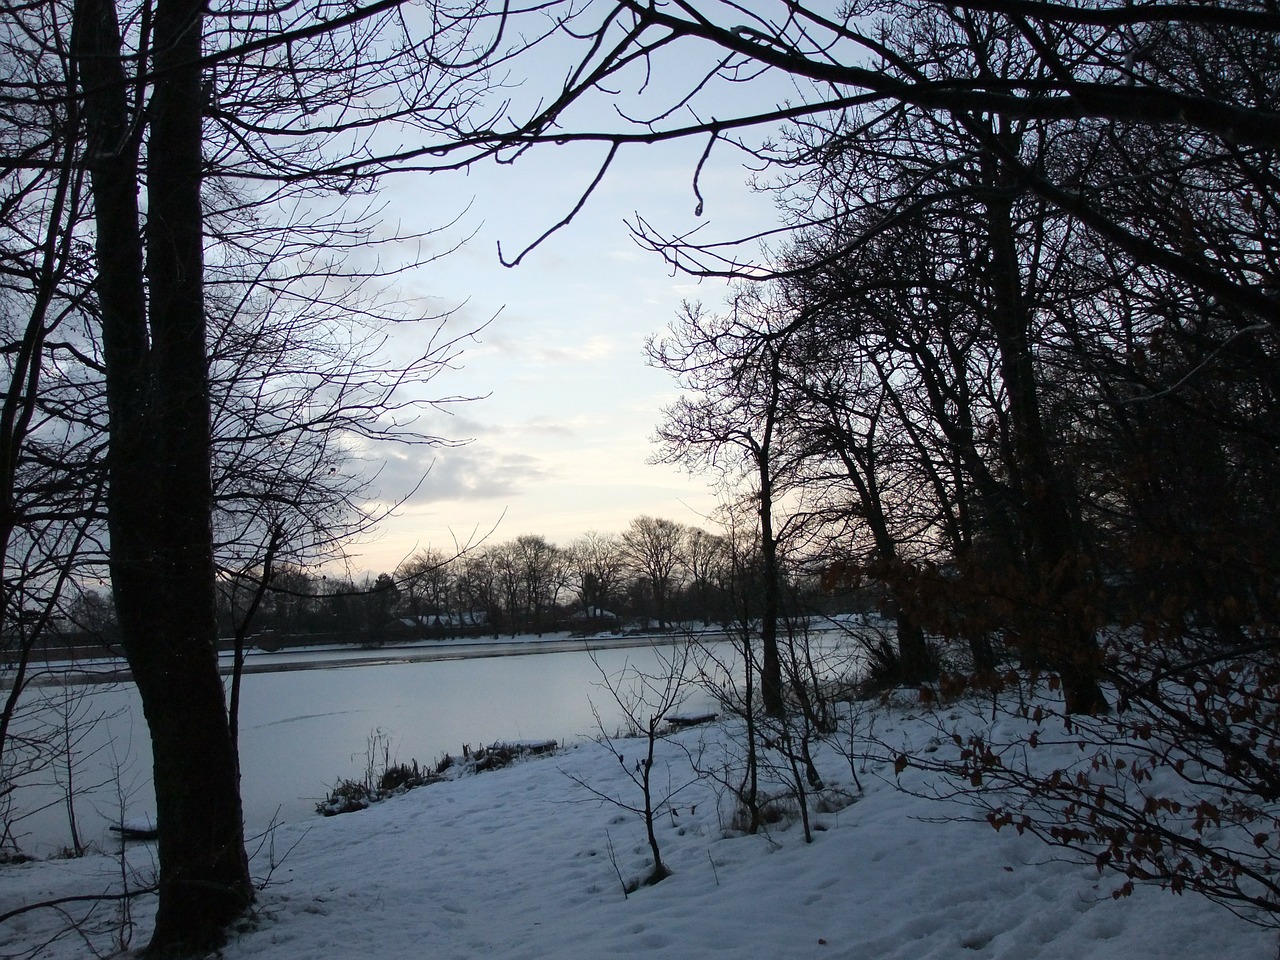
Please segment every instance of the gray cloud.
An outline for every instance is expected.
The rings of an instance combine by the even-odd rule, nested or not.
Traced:
[[[535,455],[503,451],[480,442],[458,447],[393,449],[382,451],[383,457],[370,458],[370,470],[377,470],[377,478],[374,485],[380,499],[385,502],[403,497],[417,486],[411,502],[419,505],[454,500],[500,500],[515,497],[553,476],[546,463]]]
[[[624,346],[614,338],[603,335],[594,335],[584,338],[578,338],[576,332],[551,330],[537,337],[495,334],[487,339],[487,345],[509,360],[536,368],[546,365],[568,365],[577,366],[603,363],[624,352]],[[556,342],[558,337],[568,338],[571,342]]]

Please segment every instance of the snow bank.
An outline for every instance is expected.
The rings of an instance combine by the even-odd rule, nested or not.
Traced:
[[[319,960],[336,956],[386,960],[540,960],[544,958],[815,958],[834,960],[925,960],[937,958],[1088,960],[1270,958],[1276,954],[1276,936],[1198,898],[1140,888],[1131,898],[1111,898],[1120,880],[1088,866],[1062,862],[1034,838],[959,819],[965,810],[901,793],[887,764],[858,770],[865,792],[854,803],[815,814],[815,840],[806,845],[799,824],[776,824],[767,836],[731,835],[733,803],[712,778],[694,778],[689,759],[716,770],[735,749],[720,723],[682,730],[658,745],[653,781],[661,793],[682,787],[656,824],[670,878],[626,895],[622,887],[645,874],[649,857],[642,819],[579,785],[634,806],[641,798],[625,772],[645,748],[642,740],[581,744],[483,776],[468,776],[418,789],[353,815],[282,826],[256,848],[252,868],[263,884],[253,917],[232,935],[224,960]],[[102,890],[119,881],[119,863],[108,856],[0,867],[0,913],[36,899]],[[42,910],[0,925],[0,956],[69,959],[85,956],[85,941],[71,934],[41,946],[65,925],[59,916]],[[932,723],[900,705],[877,713],[876,733],[884,741],[924,742],[937,731]],[[817,758],[834,797],[856,793],[847,761],[832,750]],[[107,904],[91,917],[99,949],[114,932],[116,906]],[[135,905],[134,948],[145,945],[151,900]],[[130,847],[136,884],[145,879],[147,845]]]

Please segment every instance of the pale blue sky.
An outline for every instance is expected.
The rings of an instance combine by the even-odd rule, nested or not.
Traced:
[[[721,238],[754,231],[773,218],[771,201],[748,190],[742,156],[726,147],[701,177],[705,216],[695,220],[691,178],[701,143],[637,149],[624,159],[578,218],[514,268],[501,267],[495,251],[499,240],[508,256],[560,219],[572,207],[581,186],[590,180],[593,151],[549,148],[512,167],[488,168],[465,174],[407,176],[389,183],[382,196],[407,229],[433,228],[472,202],[457,232],[479,230],[464,248],[399,282],[402,296],[428,298],[440,307],[463,304],[450,324],[456,336],[496,315],[461,358],[461,369],[445,373],[432,384],[438,394],[490,395],[431,423],[440,435],[475,438],[468,446],[446,450],[391,449],[378,485],[388,496],[404,490],[432,463],[431,472],[415,497],[382,527],[377,540],[355,547],[353,561],[358,570],[386,571],[419,548],[446,549],[491,531],[497,541],[532,532],[564,545],[587,531],[617,532],[642,513],[698,525],[717,503],[708,481],[677,468],[646,463],[662,406],[678,396],[671,376],[645,365],[644,338],[664,331],[685,299],[718,304],[726,294],[725,284],[674,275],[659,257],[636,246],[623,223],[638,211],[667,230],[683,231],[703,222]],[[409,347],[426,332],[402,327],[396,333]]]
[[[587,205],[572,222],[511,270],[499,265],[497,243],[509,259],[572,210],[605,153],[599,145],[547,146],[528,152],[511,166],[486,165],[466,173],[401,176],[387,181],[381,194],[391,218],[411,230],[435,229],[470,205],[454,236],[478,231],[463,249],[400,280],[398,294],[440,310],[463,303],[451,323],[454,336],[490,321],[453,370],[433,382],[437,394],[489,395],[430,422],[431,432],[475,441],[453,450],[390,450],[378,482],[384,495],[400,495],[431,467],[417,495],[383,526],[376,541],[353,548],[353,565],[360,570],[388,570],[420,548],[448,549],[489,533],[499,541],[532,532],[564,545],[588,531],[617,532],[644,513],[692,524],[704,523],[718,503],[708,477],[689,477],[681,468],[646,464],[663,407],[679,395],[672,377],[645,364],[644,339],[667,329],[685,299],[719,306],[728,292],[725,284],[675,275],[658,256],[637,247],[623,222],[638,214],[669,236],[703,226],[701,237],[725,240],[758,233],[777,223],[772,200],[748,189],[747,156],[725,144],[715,147],[698,180],[705,207],[700,218],[692,182],[705,139],[624,150]],[[717,62],[713,49],[687,45],[663,50],[648,66],[610,83],[610,93],[576,104],[565,128],[627,128],[630,118],[660,117],[682,100]],[[746,71],[747,82],[711,84],[669,117],[671,123],[755,113],[798,95],[791,77]],[[578,45],[560,38],[511,63],[510,84],[498,94],[528,108],[557,90]],[[409,349],[428,334],[400,327],[396,334]]]

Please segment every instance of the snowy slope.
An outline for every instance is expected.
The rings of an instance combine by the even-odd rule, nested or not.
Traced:
[[[838,960],[922,960],[944,958],[1183,960],[1272,958],[1277,937],[1197,898],[1141,888],[1129,898],[1110,897],[1121,881],[1087,866],[1052,861],[1053,852],[1032,838],[955,818],[965,810],[899,792],[887,766],[859,771],[865,794],[841,809],[815,814],[815,840],[807,845],[797,822],[776,825],[768,837],[727,834],[734,804],[706,778],[682,789],[658,821],[658,838],[672,877],[624,896],[621,881],[642,878],[648,863],[643,823],[636,815],[599,799],[580,783],[632,805],[641,799],[615,755],[603,744],[586,743],[500,771],[427,786],[354,814],[281,827],[255,853],[253,868],[264,883],[253,917],[223,951],[226,960],[265,960],[527,958],[826,958]],[[0,913],[36,898],[108,889],[120,866],[112,857],[0,867]],[[660,746],[653,779],[661,793],[693,781],[689,753],[713,769],[729,749],[723,726],[686,729]],[[65,925],[57,915],[43,910],[0,925],[0,957],[26,956]],[[882,738],[924,742],[934,727],[899,706],[876,718]],[[824,777],[840,791],[854,792],[848,762],[831,751],[819,757]],[[68,960],[87,955],[84,939],[68,934],[33,955]],[[94,946],[109,944],[117,908],[106,904],[89,922],[102,928]],[[149,900],[135,907],[134,950],[146,944]],[[622,740],[614,744],[632,771],[644,741]],[[133,846],[134,865],[145,867],[145,846]]]

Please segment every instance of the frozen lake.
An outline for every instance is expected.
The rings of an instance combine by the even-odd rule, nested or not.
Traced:
[[[240,722],[242,785],[247,833],[262,832],[273,820],[292,821],[315,816],[314,805],[338,779],[363,775],[370,737],[380,736],[391,745],[392,759],[433,764],[445,754],[501,740],[553,739],[563,743],[597,735],[593,703],[610,733],[622,724],[622,712],[602,683],[601,670],[613,677],[630,667],[656,674],[663,671],[661,658],[673,655],[669,644],[586,650],[582,641],[537,642],[538,653],[529,653],[533,643],[508,645],[497,657],[489,645],[411,650],[334,650],[255,655],[242,683]],[[109,848],[108,825],[125,817],[138,818],[152,812],[149,744],[135,687],[127,681],[113,684],[45,686],[38,693],[71,699],[82,713],[107,716],[77,745],[76,783],[86,791],[75,801],[82,839]],[[48,807],[20,821],[16,831],[24,853],[50,855],[70,842],[66,814],[57,785],[23,789],[15,803],[30,810],[37,794]],[[702,690],[692,690],[687,709],[706,709],[712,701]],[[719,641],[709,649],[730,655],[733,645]],[[417,659],[426,656],[449,656],[457,659]]]

